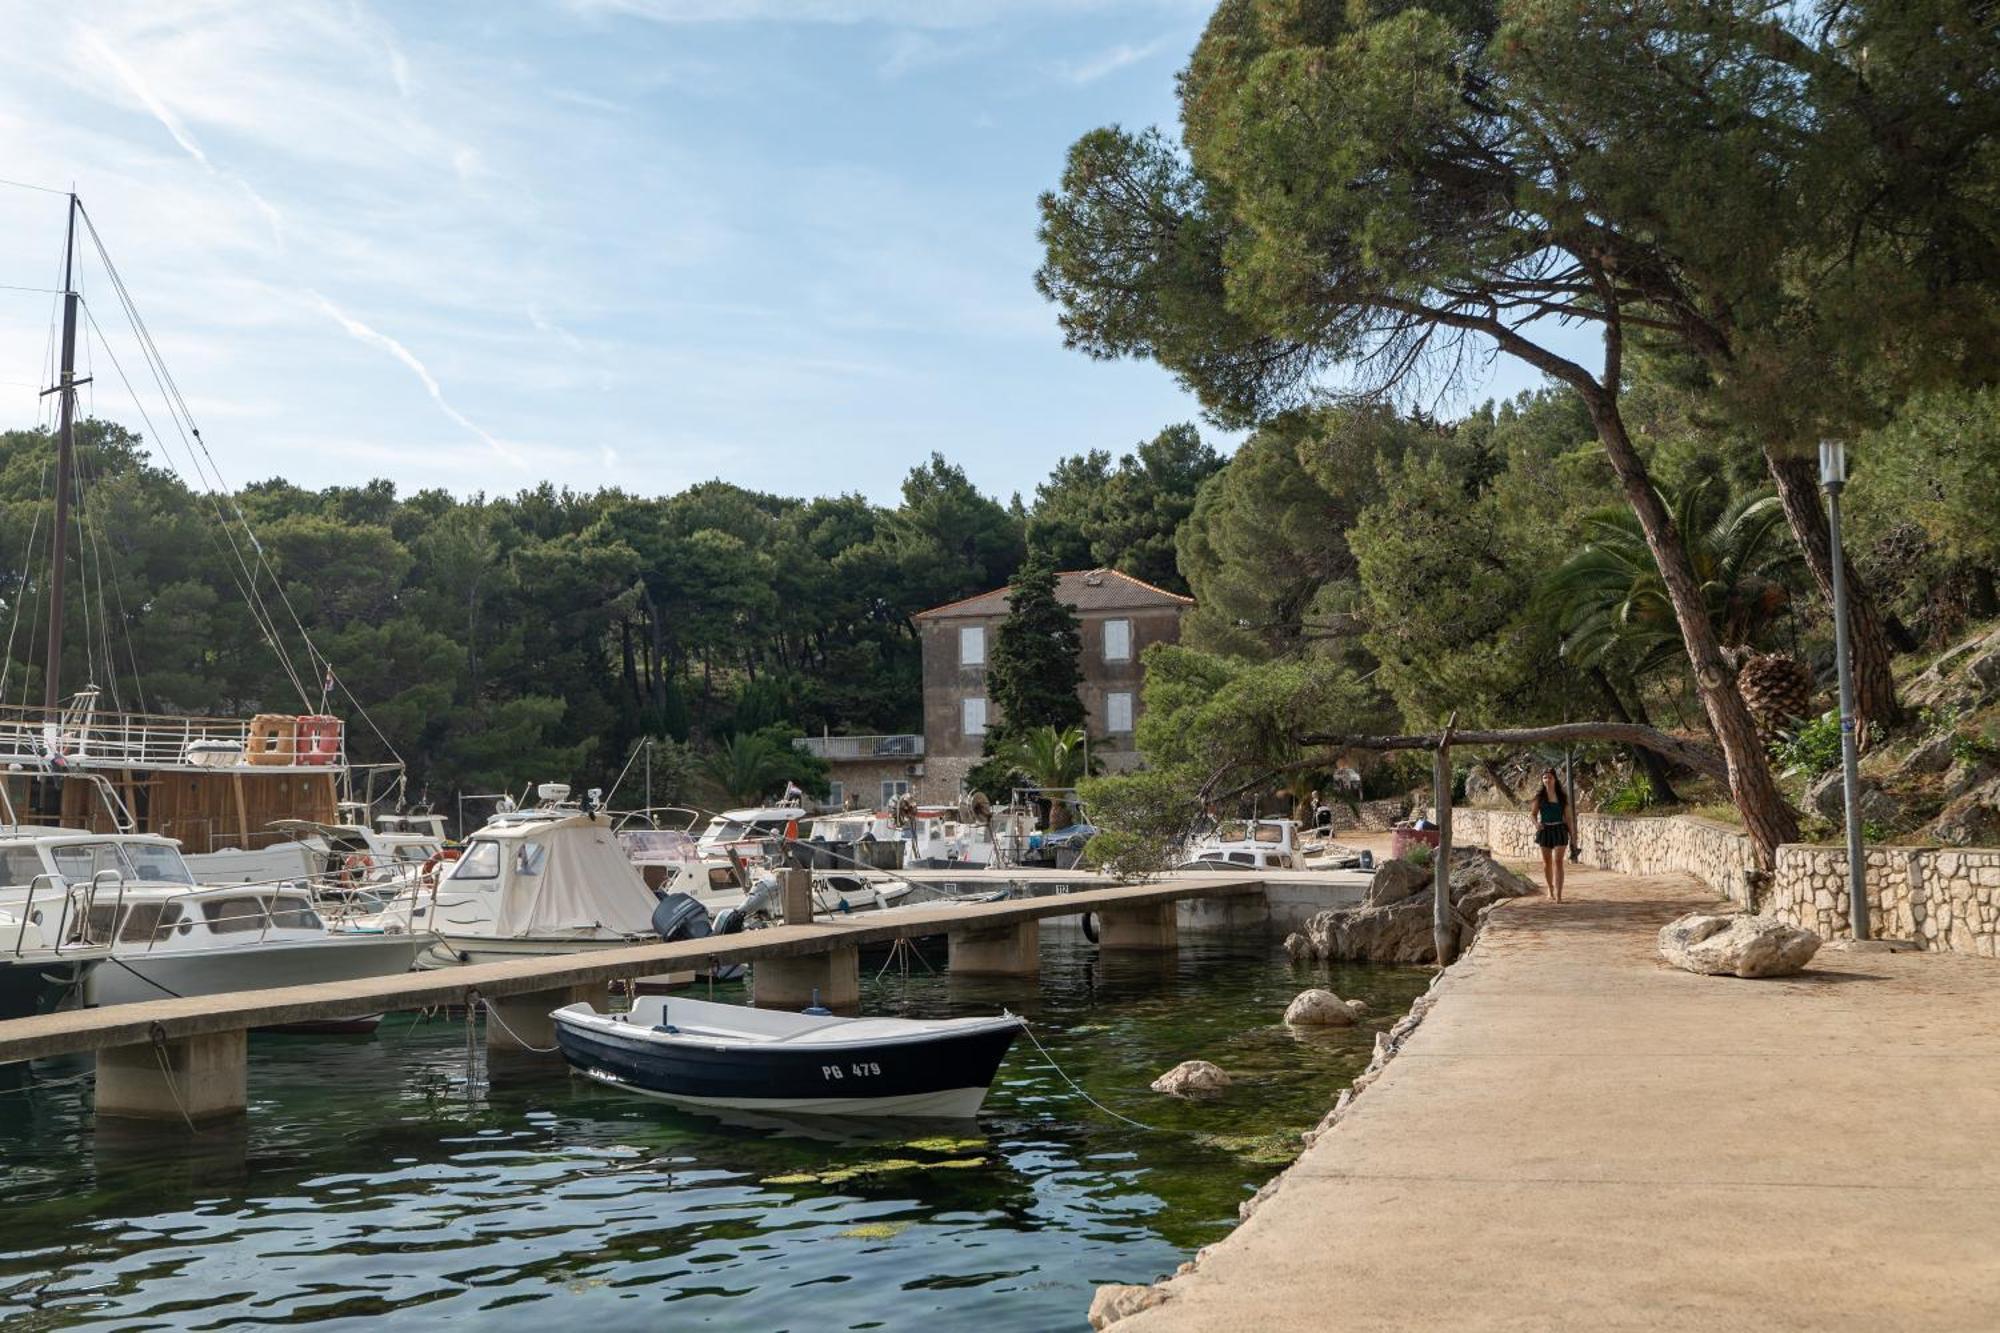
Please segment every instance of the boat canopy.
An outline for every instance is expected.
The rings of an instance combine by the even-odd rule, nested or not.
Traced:
[[[527,936],[567,932],[594,927],[625,935],[652,935],[651,916],[657,901],[602,816],[578,814],[556,819],[490,824],[472,837],[460,858],[451,864],[444,878],[456,891],[495,892],[494,924],[500,936]]]

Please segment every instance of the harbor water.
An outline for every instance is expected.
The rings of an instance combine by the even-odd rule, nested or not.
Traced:
[[[336,1327],[398,1313],[397,1327],[884,1329],[978,1325],[982,1333],[1079,1326],[1096,1283],[1157,1278],[1234,1226],[1238,1204],[1297,1154],[1298,1139],[1367,1062],[1373,1041],[1429,982],[1426,970],[1376,967],[1295,968],[1269,940],[1184,938],[1176,955],[1103,958],[1075,932],[1047,931],[1039,979],[956,979],[903,956],[864,982],[864,1012],[936,1017],[1011,1010],[1025,1015],[1062,1074],[1025,1038],[1014,1045],[978,1121],[865,1123],[714,1118],[616,1094],[542,1062],[493,1069],[462,1018],[393,1016],[370,1038],[252,1037],[249,1116],[201,1135],[99,1130],[91,1123],[87,1061],[45,1063],[0,1096],[0,1319],[10,1331],[81,1327],[220,1330],[308,1323]],[[1369,1019],[1355,1028],[1294,1034],[1279,1021],[1287,1000],[1311,983],[1368,1001]],[[1186,1058],[1211,1059],[1232,1073],[1233,1087],[1211,1100],[1181,1102],[1147,1090],[1156,1075]],[[1099,1102],[1150,1127],[1121,1124],[1070,1087],[1064,1072]]]

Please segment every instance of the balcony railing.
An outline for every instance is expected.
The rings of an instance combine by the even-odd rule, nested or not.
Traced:
[[[806,737],[794,740],[795,747],[825,760],[916,759],[924,756],[924,736],[916,734]]]

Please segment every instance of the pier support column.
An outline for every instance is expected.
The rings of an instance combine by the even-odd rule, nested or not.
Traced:
[[[1167,952],[1178,948],[1176,905],[1170,902],[1153,905],[1100,910],[1097,914],[1100,949],[1142,952]]]
[[[484,1018],[488,1054],[523,1055],[551,1054],[556,1045],[554,1021],[548,1016],[554,1010],[571,1004],[587,1002],[601,1010],[607,1008],[607,988],[602,982],[513,995],[484,1001],[490,1007]]]
[[[948,965],[951,972],[962,975],[991,976],[1025,976],[1039,974],[1039,920],[1028,920],[1018,923],[977,930],[951,931],[948,937]]]
[[[859,974],[858,951],[854,945],[837,945],[823,952],[796,956],[758,958],[752,965],[752,1002],[756,1007],[800,1010],[811,1004],[816,990],[820,1005],[836,1012],[853,1013],[859,1009]]]
[[[100,1048],[96,1055],[95,1110],[99,1117],[200,1124],[242,1114],[247,1105],[247,1032],[235,1030],[129,1046]]]

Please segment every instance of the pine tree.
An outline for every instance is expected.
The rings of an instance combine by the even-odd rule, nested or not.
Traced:
[[[1036,558],[1020,567],[1010,581],[1010,612],[998,629],[987,678],[989,698],[998,717],[987,725],[987,754],[1012,738],[1049,726],[1060,732],[1085,725],[1085,712],[1079,695],[1081,640],[1076,613],[1057,598],[1058,575],[1046,560]]]

